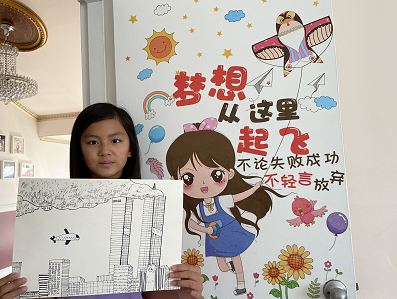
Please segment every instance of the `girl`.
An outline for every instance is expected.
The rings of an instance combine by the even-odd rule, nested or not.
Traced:
[[[83,110],[76,119],[72,132],[70,147],[70,178],[123,179],[141,179],[140,166],[139,147],[133,121],[126,111],[108,103],[99,103],[90,106]],[[103,295],[99,298],[106,299],[136,299],[140,298],[147,299],[201,298],[203,279],[199,268],[191,265],[180,264],[171,267],[170,277],[181,279],[172,281],[173,285],[181,287],[181,289],[173,291],[162,291],[138,293]],[[22,285],[26,283],[26,278],[18,278],[17,272],[0,279],[0,299],[11,299],[27,291],[27,287]],[[91,296],[79,297],[89,299],[95,299]]]
[[[242,263],[240,255],[250,246],[256,236],[243,228],[242,223],[253,226],[259,234],[258,220],[264,217],[273,204],[269,192],[281,197],[279,194],[259,182],[252,186],[243,180],[255,177],[241,175],[235,168],[235,153],[232,145],[228,138],[214,130],[217,124],[217,119],[209,118],[200,123],[184,125],[185,133],[180,136],[173,142],[168,150],[166,160],[168,170],[173,179],[182,179],[184,183],[184,209],[186,213],[185,224],[186,231],[190,234],[200,236],[197,232],[201,232],[206,234],[205,246],[206,256],[216,256],[220,271],[231,271],[236,274],[237,284],[233,294],[237,295],[246,293],[245,283]],[[238,208],[252,213],[257,217],[255,222],[243,217]],[[226,258],[230,258],[230,262],[226,262]]]

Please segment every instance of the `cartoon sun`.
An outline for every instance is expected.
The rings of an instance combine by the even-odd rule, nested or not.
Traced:
[[[173,38],[173,34],[167,34],[164,28],[161,32],[157,32],[153,30],[152,36],[146,39],[148,43],[144,49],[148,54],[148,59],[152,59],[156,61],[156,65],[163,61],[169,62],[170,57],[176,54],[175,47],[178,43]]]

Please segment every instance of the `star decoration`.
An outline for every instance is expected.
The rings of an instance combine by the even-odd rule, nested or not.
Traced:
[[[318,1],[315,1],[313,5],[317,6],[319,3]]]
[[[199,57],[203,56],[202,55],[202,53],[200,52],[196,55]]]
[[[219,8],[217,7],[215,7],[214,10],[214,12],[218,12]]]
[[[194,30],[196,29],[191,28],[190,31],[190,33],[194,33]]]
[[[194,0],[195,3],[199,2],[199,0]]]
[[[185,20],[188,18],[187,15],[184,15],[183,18]]]
[[[223,35],[222,34],[220,30],[217,34],[219,36]]]
[[[252,27],[252,23],[248,23],[247,27],[250,28]]]
[[[137,20],[136,16],[132,16],[131,14],[131,17],[129,21],[133,22],[132,23],[132,24],[137,21]]]
[[[176,71],[175,74],[175,75],[179,75],[180,73],[180,71]]]
[[[225,49],[223,54],[221,54],[227,58],[228,59],[231,55],[232,57],[231,50],[232,49],[227,50]]]
[[[128,55],[125,59],[126,61],[130,61],[130,57]]]
[[[267,2],[267,0],[262,0],[263,3]]]

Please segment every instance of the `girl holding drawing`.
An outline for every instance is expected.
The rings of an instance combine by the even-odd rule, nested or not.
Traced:
[[[183,125],[185,133],[181,135],[173,142],[168,150],[166,161],[168,170],[173,179],[182,179],[184,183],[184,209],[186,213],[185,228],[189,234],[200,236],[199,232],[206,234],[205,243],[206,256],[215,256],[220,270],[224,272],[230,271],[236,274],[237,284],[233,294],[238,295],[246,293],[243,265],[240,256],[253,242],[255,235],[242,227],[242,223],[253,226],[259,234],[258,220],[264,217],[273,204],[269,192],[281,196],[270,188],[261,186],[261,181],[252,186],[243,179],[255,178],[240,174],[235,168],[235,153],[232,145],[228,138],[219,132],[214,131],[217,125],[217,120],[213,118],[207,118],[201,123]],[[255,222],[243,217],[240,213],[240,209],[251,213],[257,217]],[[227,263],[226,258],[230,259]]]
[[[72,131],[70,147],[70,178],[125,179],[141,179],[140,166],[139,147],[133,121],[126,111],[108,103],[98,103],[88,107],[81,112],[77,118]],[[158,298],[167,299],[181,299],[200,298],[203,287],[203,278],[199,267],[190,265],[180,264],[171,267],[170,277],[178,279],[172,281],[172,285],[182,287],[179,290],[121,294],[102,295],[101,299],[154,299]],[[17,272],[0,279],[0,299],[11,299],[27,292],[27,287],[23,285],[27,282],[26,278],[18,278]],[[92,299],[92,295],[79,298]]]

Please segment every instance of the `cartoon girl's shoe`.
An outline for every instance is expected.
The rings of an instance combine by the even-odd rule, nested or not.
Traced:
[[[238,296],[236,295],[241,295],[246,293],[246,288],[239,289],[237,288],[233,291],[234,295]]]

